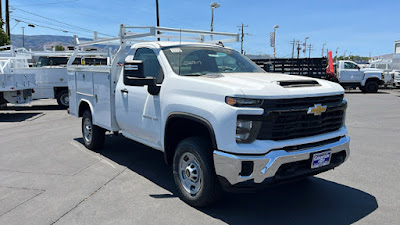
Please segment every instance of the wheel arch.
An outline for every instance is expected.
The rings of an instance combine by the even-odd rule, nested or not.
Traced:
[[[93,123],[94,121],[93,108],[92,104],[88,101],[83,99],[81,99],[79,103],[78,113],[78,117],[82,117],[85,110],[86,111],[88,109],[90,110],[92,117]]]
[[[61,91],[67,90],[65,91],[68,91],[68,86],[66,87],[54,87],[53,89],[55,98]]]
[[[171,165],[175,150],[176,146],[182,140],[188,137],[195,136],[203,136],[208,137],[212,146],[213,150],[218,149],[217,144],[215,133],[212,124],[206,119],[197,115],[191,114],[190,113],[176,112],[177,113],[172,113],[167,117],[166,124],[164,130],[164,152],[165,160],[168,165]]]
[[[373,76],[369,76],[366,80],[365,78],[362,82],[362,86],[365,86],[368,82],[373,81],[377,82],[380,86],[382,82],[382,85],[384,81],[382,81],[378,75],[371,75]]]

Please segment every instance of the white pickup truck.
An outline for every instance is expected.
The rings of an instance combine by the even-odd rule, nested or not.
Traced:
[[[71,57],[68,67],[70,98],[69,114],[82,118],[82,133],[85,146],[90,149],[102,148],[106,131],[114,132],[158,150],[164,152],[166,163],[171,165],[179,196],[184,201],[193,206],[199,207],[208,205],[218,200],[222,190],[231,191],[263,186],[313,175],[335,168],[344,162],[349,156],[349,138],[345,124],[345,114],[347,102],[344,98],[344,89],[338,84],[323,80],[280,74],[267,73],[241,54],[230,48],[222,46],[221,42],[238,41],[237,34],[155,27],[147,27],[149,31],[144,33],[126,31],[137,27],[127,27],[122,25],[119,38],[108,39],[85,43],[79,43],[77,47],[109,41],[119,40],[121,48],[108,66],[90,66],[72,65],[75,55]],[[168,33],[176,32],[180,41],[142,41],[129,46],[129,41],[148,36],[172,38]],[[221,44],[208,43],[204,40],[206,35],[213,35],[215,41]],[[220,42],[216,39],[218,35],[231,37]],[[187,37],[182,35],[197,34],[199,38]],[[184,40],[198,40],[199,42],[180,42]]]
[[[362,68],[353,61],[343,60],[339,60],[334,66],[335,73],[339,83],[344,87],[355,88],[359,88],[362,92],[371,93],[375,93],[379,90],[379,85],[384,85],[385,76],[383,70],[369,68],[365,69]]]
[[[35,74],[23,72],[14,72],[15,68],[22,68],[20,67],[28,68],[28,59],[30,59],[30,55],[17,55],[15,49],[11,46],[2,46],[0,53],[0,107],[4,107],[8,103],[16,104],[20,104],[29,103],[32,99],[32,94],[33,90],[36,86],[35,81]]]

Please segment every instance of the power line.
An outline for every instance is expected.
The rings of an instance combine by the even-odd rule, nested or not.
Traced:
[[[68,30],[64,30],[56,28],[43,25],[35,23],[28,22],[23,20],[17,19],[13,17],[12,18],[17,22],[21,22],[25,23],[29,25],[29,24],[39,27],[50,29],[63,32],[64,33],[70,33],[79,34],[83,36],[83,37],[87,37],[91,38],[93,37],[90,37],[85,34],[74,32],[72,32]]]
[[[33,4],[29,4],[13,5],[16,6],[34,6],[49,5],[58,4],[70,2],[75,2],[80,0],[65,0],[67,1],[53,2],[43,3]]]
[[[47,22],[43,21],[30,18],[25,17],[18,15],[13,15],[13,19],[24,20],[28,21],[32,21],[45,24],[48,25],[52,25],[57,27],[61,27],[71,30],[79,30],[77,29],[76,29],[68,27],[62,26],[58,24],[50,23],[52,22]],[[84,32],[91,33],[92,35],[92,32],[90,31],[81,31]],[[78,34],[78,32],[74,31],[75,32]]]
[[[83,31],[87,31],[94,32],[94,31],[84,28],[73,25],[63,22],[56,20],[40,15],[34,13],[21,9],[14,7],[13,8],[13,9],[21,11],[35,16],[39,17],[55,22],[66,25],[70,27],[74,28],[74,27]],[[114,36],[107,34],[98,32],[98,34],[100,34],[111,37],[115,37]]]

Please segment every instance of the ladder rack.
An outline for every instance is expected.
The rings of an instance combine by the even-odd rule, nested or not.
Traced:
[[[119,36],[111,38],[98,38],[97,32],[94,32],[94,41],[80,42],[77,35],[75,37],[76,47],[80,47],[94,45],[98,44],[117,45],[131,45],[135,42],[147,42],[152,40],[146,40],[142,38],[152,37],[159,39],[163,39],[167,41],[175,40],[180,41],[187,41],[203,43],[216,43],[223,42],[221,43],[238,42],[239,40],[239,33],[214,32],[197,30],[185,29],[173,28],[150,26],[127,26],[121,23],[120,28]],[[145,32],[132,32],[127,30],[145,30]],[[214,36],[222,38],[223,39],[214,39]],[[209,40],[207,39],[209,36]],[[170,33],[172,34],[165,34]]]

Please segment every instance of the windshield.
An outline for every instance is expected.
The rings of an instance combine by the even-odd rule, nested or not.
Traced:
[[[211,73],[239,73],[243,72],[252,73],[259,73],[264,71],[245,57],[236,51],[220,47],[214,47],[210,46],[206,47],[202,46],[170,46],[162,48],[162,49],[167,59],[175,73],[179,75],[205,75]]]

